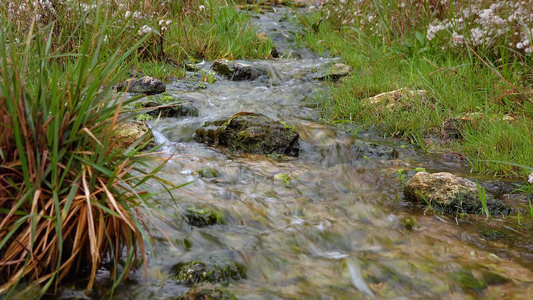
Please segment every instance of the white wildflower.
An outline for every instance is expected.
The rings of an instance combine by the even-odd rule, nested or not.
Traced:
[[[201,11],[205,9],[205,6],[204,5],[200,5],[199,8],[200,12]]]
[[[482,45],[484,40],[483,37],[484,36],[483,31],[479,28],[474,28],[470,30],[471,38],[471,42],[473,46],[477,46]]]
[[[441,24],[436,25],[432,25],[430,24],[428,29],[427,32],[427,39],[430,40],[434,39],[437,32],[438,33],[440,31],[445,29],[445,27]]]
[[[125,16],[126,19],[130,17],[131,13],[130,11],[126,11]]]
[[[528,182],[531,184],[533,184],[533,171],[528,177]]]
[[[152,31],[153,29],[150,27],[146,25],[143,25],[138,31],[138,35],[143,35],[148,33]]]
[[[169,20],[166,21],[166,25],[168,26],[172,24],[173,21],[169,19]]]
[[[524,44],[520,42],[518,44],[517,42],[516,48],[519,49],[523,49],[524,48]]]

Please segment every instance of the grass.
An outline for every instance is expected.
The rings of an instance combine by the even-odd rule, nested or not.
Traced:
[[[150,36],[143,37],[130,47],[111,49],[105,47],[105,36],[100,32],[109,26],[102,11],[97,11],[94,22],[100,25],[94,27],[84,21],[77,24],[68,35],[81,39],[75,43],[69,38],[55,38],[58,26],[65,26],[58,20],[42,27],[32,22],[22,35],[20,24],[12,18],[2,18],[0,41],[4,46],[0,50],[0,295],[10,296],[20,282],[31,281],[42,286],[41,295],[72,275],[89,277],[88,290],[92,287],[97,270],[106,262],[116,283],[127,278],[129,271],[137,267],[139,261],[145,261],[150,234],[146,228],[146,222],[155,217],[148,200],[152,194],[143,190],[144,183],[149,179],[168,184],[155,175],[160,168],[146,163],[153,158],[139,151],[149,143],[149,137],[143,137],[125,149],[117,148],[115,129],[128,121],[126,116],[119,114],[121,107],[134,100],[125,101],[121,95],[112,93],[111,89],[124,74],[139,48]],[[24,41],[14,39],[24,36]]]
[[[442,153],[450,151],[460,153],[468,160],[475,171],[504,176],[524,178],[531,170],[519,166],[530,166],[533,148],[532,130],[533,88],[531,54],[516,46],[526,40],[533,21],[526,18],[519,22],[508,22],[505,28],[518,35],[506,34],[479,44],[469,32],[476,27],[488,36],[494,32],[485,27],[479,28],[483,9],[490,9],[496,15],[506,16],[510,12],[495,1],[473,1],[468,3],[479,8],[479,15],[468,17],[477,19],[468,19],[460,31],[455,23],[431,36],[432,27],[442,23],[444,19],[455,20],[463,13],[466,3],[458,4],[451,0],[447,5],[435,7],[432,1],[412,1],[411,6],[400,7],[399,2],[383,0],[379,1],[336,1],[330,0],[315,14],[301,16],[301,22],[308,29],[305,38],[309,46],[319,52],[329,51],[334,55],[339,55],[356,70],[354,75],[331,87],[331,94],[319,97],[325,108],[327,118],[331,120],[349,120],[367,127],[375,127],[391,137],[407,139],[432,152]],[[412,90],[426,90],[428,95],[424,97],[403,97],[386,107],[386,103],[369,106],[367,99],[378,94],[404,88]],[[457,131],[458,138],[450,137],[449,124],[459,124],[452,129]],[[463,35],[462,45],[452,38],[452,32]]]

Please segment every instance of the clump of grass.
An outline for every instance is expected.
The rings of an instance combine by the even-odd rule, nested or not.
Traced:
[[[159,179],[154,175],[158,168],[146,172],[147,155],[139,152],[149,141],[141,139],[126,149],[117,148],[114,138],[115,128],[127,120],[119,114],[121,106],[126,103],[122,97],[111,92],[112,87],[120,76],[121,65],[145,40],[140,40],[128,49],[112,51],[104,50],[104,37],[99,30],[82,20],[70,35],[84,37],[76,52],[68,53],[61,52],[67,45],[52,42],[57,22],[41,28],[34,23],[29,26],[22,48],[14,42],[20,28],[8,19],[0,24],[0,43],[6,46],[0,48],[0,294],[10,293],[20,281],[32,281],[43,286],[42,293],[73,274],[89,277],[88,289],[92,286],[96,272],[105,260],[111,267],[111,277],[118,282],[126,278],[130,270],[136,267],[137,254],[145,261],[145,220],[152,214],[146,201],[150,193],[142,191],[143,183],[150,179]],[[95,17],[99,20],[105,20],[100,16]],[[102,22],[102,29],[108,25]]]

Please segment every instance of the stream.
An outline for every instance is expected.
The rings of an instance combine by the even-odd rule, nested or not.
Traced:
[[[212,62],[197,63],[198,72],[189,72],[187,78],[168,82],[167,93],[192,99],[199,110],[198,117],[162,118],[149,122],[161,151],[173,156],[160,173],[161,177],[177,185],[191,183],[169,194],[163,192],[155,199],[157,208],[167,216],[167,220],[155,220],[150,229],[157,245],[155,253],[150,249],[147,275],[141,269],[129,275],[129,279],[114,291],[113,299],[174,299],[192,286],[173,279],[173,266],[181,262],[198,261],[235,262],[244,267],[245,275],[223,285],[239,299],[533,299],[533,260],[529,238],[502,220],[483,221],[483,216],[471,216],[463,221],[452,215],[435,214],[405,199],[397,170],[423,168],[429,172],[450,172],[463,177],[490,180],[471,173],[468,164],[421,152],[417,147],[399,140],[384,139],[376,132],[349,124],[331,125],[322,120],[316,95],[327,93],[327,85],[311,75],[338,62],[337,58],[318,55],[296,44],[291,34],[299,29],[287,20],[295,15],[289,8],[277,8],[273,11],[253,17],[259,32],[264,32],[273,39],[278,50],[285,58],[240,62],[268,70],[269,75],[250,81],[232,81],[217,75],[215,83],[199,85],[199,79],[210,70]],[[239,112],[260,113],[294,127],[300,135],[300,155],[296,157],[280,155],[234,154],[222,149],[195,142],[193,133],[206,122],[233,115]],[[190,225],[183,216],[189,205],[219,212],[217,224],[201,227]],[[95,289],[85,299],[105,299],[110,284],[107,271],[103,269],[98,272]],[[392,157],[371,156],[362,151],[361,145],[377,145],[396,154]],[[487,234],[487,227],[506,233],[500,237]],[[161,186],[153,184],[153,191],[162,191]],[[213,176],[201,176],[206,170]]]

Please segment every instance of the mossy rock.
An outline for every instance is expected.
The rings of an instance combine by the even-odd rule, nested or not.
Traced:
[[[125,149],[140,140],[139,145],[148,141],[154,137],[151,130],[146,123],[139,121],[132,121],[127,123],[120,125],[116,128],[114,134],[114,138],[116,143],[116,147],[121,149]],[[149,142],[144,149],[154,146],[153,143]]]
[[[199,209],[190,205],[185,211],[184,216],[186,220],[190,225],[198,227],[203,227],[216,224],[220,218],[219,214],[209,208],[205,208]]]
[[[239,62],[223,60],[216,60],[212,66],[212,70],[213,70],[231,80],[235,81],[252,80],[256,79],[261,76],[268,76],[268,72],[260,67],[244,64]]]
[[[196,170],[193,174],[196,175],[197,175],[203,178],[212,178],[217,177],[219,176],[219,172],[216,169],[212,168],[204,168]]]
[[[202,283],[193,286],[187,293],[184,293],[175,300],[236,300],[235,296],[224,288],[210,283]]]
[[[194,261],[190,262],[185,262],[179,263],[173,266],[174,275],[173,279],[185,284],[196,284],[206,282],[213,283],[226,282],[234,280],[239,280],[245,277],[245,269],[243,265],[232,261],[223,263],[206,263],[199,261]]]
[[[166,88],[165,84],[160,80],[149,76],[145,76],[137,79],[135,78],[131,78],[121,83],[116,86],[116,91],[120,92],[128,90],[129,93],[138,93],[145,94],[149,95],[158,94],[165,92]]]
[[[177,117],[198,116],[199,111],[194,105],[194,100],[187,97],[177,97],[166,92],[161,94],[157,95],[148,96],[146,100],[136,102],[134,105],[136,105],[136,108],[154,108],[153,110],[149,110],[145,113],[154,117],[162,116],[160,117]]]
[[[264,115],[260,114],[241,112],[230,117],[207,123],[201,128],[196,131],[195,138],[196,141],[218,146],[224,146],[229,150],[238,153],[272,154],[272,153],[293,155],[296,156],[299,154],[299,135],[295,129],[278,121],[273,120]]]

